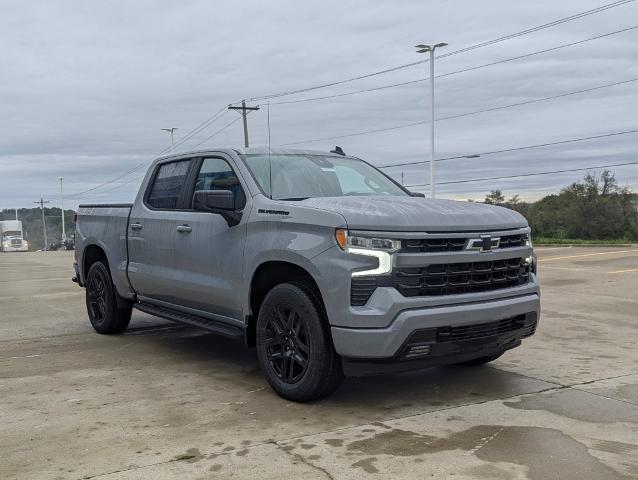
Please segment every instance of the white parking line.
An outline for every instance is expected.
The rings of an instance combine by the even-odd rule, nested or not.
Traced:
[[[610,274],[615,274],[631,272],[638,272],[638,268],[630,268],[632,269],[628,269],[612,271],[606,272]]]
[[[569,259],[574,258],[580,258],[585,257],[607,255],[625,253],[633,253],[638,254],[638,249],[633,249],[631,250],[625,250],[602,252],[574,255],[555,257],[551,257],[537,260],[539,263],[544,262],[555,260]]]

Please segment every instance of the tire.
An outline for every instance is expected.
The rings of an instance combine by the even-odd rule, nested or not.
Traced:
[[[90,268],[87,276],[85,289],[86,293],[86,303],[88,315],[93,328],[99,333],[104,334],[112,334],[121,332],[127,328],[131,319],[132,307],[118,308],[117,293],[114,288],[108,267],[102,261],[96,261]]]
[[[486,364],[495,360],[502,356],[506,351],[501,351],[491,355],[481,357],[463,362],[456,364],[463,366],[477,366]]]
[[[275,392],[284,398],[299,402],[310,401],[330,395],[339,387],[343,379],[343,372],[340,358],[335,351],[329,332],[327,318],[319,294],[311,287],[303,283],[286,283],[275,286],[266,296],[259,311],[256,328],[256,344],[259,362],[266,379]]]

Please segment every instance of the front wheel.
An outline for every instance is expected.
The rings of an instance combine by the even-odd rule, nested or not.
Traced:
[[[266,379],[274,390],[281,396],[290,400],[302,402],[320,398],[329,395],[337,389],[343,378],[340,358],[334,350],[320,298],[313,288],[305,284],[296,284],[286,283],[275,286],[266,296],[259,311],[256,328],[256,339],[258,358]]]
[[[86,285],[86,305],[90,321],[93,327],[98,333],[107,334],[111,334],[120,332],[126,329],[131,319],[132,309],[131,307],[118,308],[117,294],[113,285],[108,267],[103,262],[97,261],[90,268],[87,276]]]

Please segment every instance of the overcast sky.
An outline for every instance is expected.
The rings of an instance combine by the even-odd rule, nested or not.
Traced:
[[[151,158],[168,145],[168,135],[159,128],[177,126],[176,140],[230,102],[349,78],[418,60],[415,43],[448,42],[445,53],[539,25],[611,2],[607,0],[579,0],[516,2],[503,0],[427,2],[420,0],[395,2],[328,0],[317,2],[281,1],[41,1],[15,2],[0,0],[0,208],[31,206],[40,197],[59,203],[59,176],[65,177],[65,193],[70,195],[98,185]],[[638,29],[578,45],[436,80],[438,118],[585,89],[638,77]],[[462,155],[637,129],[638,81],[554,100],[437,122],[437,157]],[[270,106],[273,146],[390,127],[429,119],[428,83],[423,83],[313,102]],[[637,133],[604,139],[438,163],[436,180],[441,182],[636,161]],[[531,34],[436,61],[437,74],[451,72],[589,38],[638,24],[638,1]],[[421,125],[384,132],[298,144],[300,148],[328,150],[336,145],[377,165],[429,159],[429,125]],[[441,198],[480,198],[492,188],[534,199],[582,177],[585,172],[439,186]],[[271,101],[276,102],[343,93],[426,77],[428,65],[422,64],[392,73]],[[142,170],[87,195],[66,200],[68,208],[84,202],[131,201],[138,186]],[[260,101],[262,109],[249,116],[251,144],[266,144],[266,102]],[[428,182],[427,164],[386,170],[409,185]],[[237,122],[199,148],[242,145],[241,122]],[[238,116],[229,112],[179,149],[187,150]],[[638,165],[614,168],[620,184],[638,187]]]

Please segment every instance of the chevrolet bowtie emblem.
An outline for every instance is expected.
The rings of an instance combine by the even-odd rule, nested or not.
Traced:
[[[466,249],[469,250],[478,250],[482,252],[489,252],[499,247],[500,237],[493,237],[490,235],[481,235],[480,238],[469,239]]]

